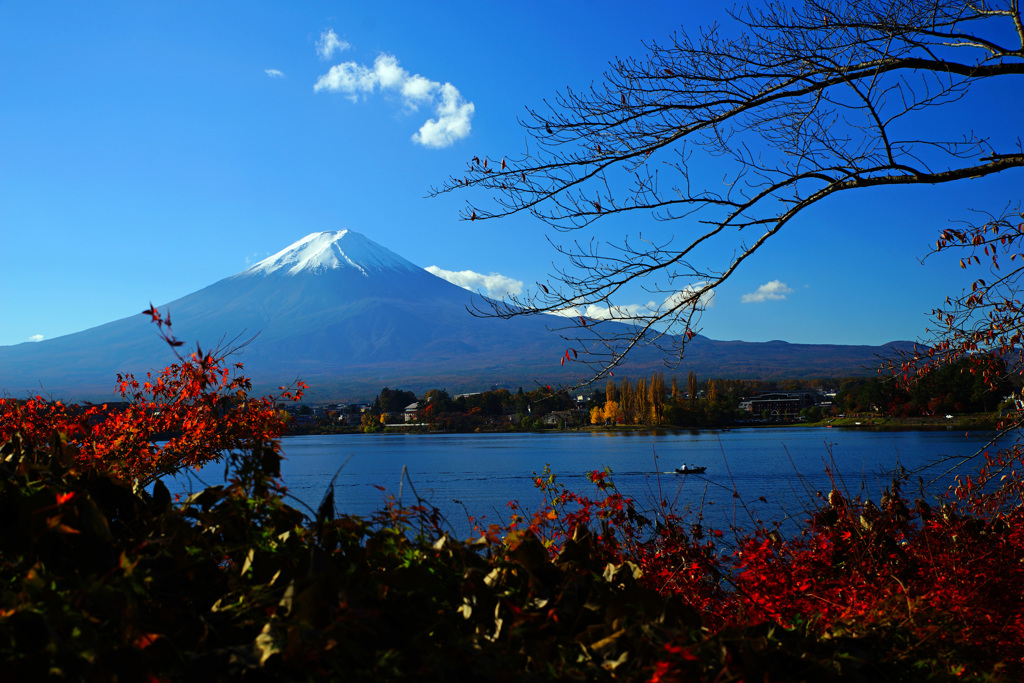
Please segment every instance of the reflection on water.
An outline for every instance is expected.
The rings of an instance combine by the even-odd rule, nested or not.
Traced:
[[[442,511],[458,536],[469,536],[467,512],[490,523],[508,518],[506,502],[516,500],[527,509],[536,509],[543,500],[533,485],[534,475],[549,464],[559,481],[574,490],[597,493],[584,476],[589,471],[610,466],[617,489],[649,510],[665,499],[679,510],[703,511],[707,522],[720,527],[735,525],[750,527],[752,518],[765,521],[802,519],[815,502],[817,492],[829,493],[833,479],[842,491],[875,498],[892,479],[886,474],[901,465],[911,471],[944,456],[973,454],[989,435],[942,432],[872,432],[806,428],[776,428],[721,431],[482,434],[439,434],[317,435],[282,438],[285,457],[281,473],[296,506],[315,509],[336,473],[335,498],[339,512],[364,515],[381,508],[385,495],[377,486],[409,503],[416,501],[409,488]],[[676,475],[672,470],[684,463],[708,467],[703,475]],[[201,474],[208,483],[220,481],[224,466],[213,465]],[[172,491],[187,489],[187,481],[167,482]],[[408,470],[408,481],[400,487],[403,465]],[[936,490],[942,490],[949,480],[936,483]]]

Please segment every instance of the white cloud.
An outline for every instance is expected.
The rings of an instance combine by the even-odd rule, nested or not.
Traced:
[[[709,290],[702,293],[697,302],[692,302],[690,300],[695,293],[704,286],[708,284],[707,282],[698,282],[692,285],[689,285],[679,292],[670,295],[663,301],[662,308],[670,308],[680,303],[686,302],[691,305],[694,303],[701,309],[707,309],[714,306],[715,289]]]
[[[337,52],[345,51],[351,47],[348,42],[339,38],[334,32],[332,28],[322,32],[320,37],[316,44],[316,50],[321,59],[329,59]]]
[[[393,55],[387,54],[381,54],[375,59],[374,66],[374,72],[381,89],[391,89],[400,88],[403,82],[409,78],[409,74],[402,68],[398,65],[398,61]]]
[[[332,66],[327,74],[321,75],[314,85],[314,92],[326,91],[344,94],[353,102],[357,102],[377,90],[398,92],[407,111],[416,111],[422,105],[433,104],[435,117],[427,120],[411,138],[415,143],[432,148],[444,148],[469,135],[475,107],[473,103],[465,101],[456,87],[449,83],[442,84],[417,74],[411,74],[401,66],[394,55],[383,53],[376,58],[372,67],[349,61]]]
[[[582,316],[597,320],[628,320],[639,318],[648,317],[659,312],[664,312],[685,301],[688,306],[692,306],[694,302],[689,300],[697,290],[705,284],[704,282],[691,285],[680,291],[672,294],[665,298],[660,305],[652,300],[646,303],[618,305],[602,304],[589,304],[586,308],[574,307],[561,310],[556,314],[571,317]],[[703,292],[696,305],[702,310],[710,308],[714,305],[714,290]]]
[[[30,337],[29,337],[28,341],[33,342],[38,342],[43,340],[45,336],[41,334],[37,334]]]
[[[415,143],[434,148],[441,148],[449,146],[456,141],[469,135],[471,128],[471,120],[475,110],[473,102],[465,102],[456,88],[447,82],[441,89],[441,101],[434,110],[438,118],[428,120],[412,138]]]
[[[744,303],[758,303],[770,300],[781,300],[785,299],[787,295],[793,293],[794,290],[790,288],[784,283],[778,280],[773,280],[759,287],[756,292],[744,294],[741,300]]]
[[[314,87],[314,91],[327,90],[333,92],[345,92],[353,102],[357,102],[360,94],[372,92],[376,84],[376,76],[372,69],[359,65],[354,62],[347,62],[332,67],[327,74],[320,77]]]
[[[522,292],[523,282],[497,273],[486,275],[469,270],[457,271],[448,271],[435,266],[428,266],[425,270],[465,289],[472,291],[482,291],[492,298],[502,298],[508,295],[517,295]]]
[[[606,304],[589,304],[585,308],[577,307],[572,307],[550,312],[554,315],[574,318],[582,316],[595,320],[629,320],[648,315],[657,308],[656,302],[652,300],[645,304],[610,305]]]
[[[406,106],[410,107],[415,110],[420,103],[424,103],[430,101],[437,86],[437,84],[417,74],[409,78],[402,83],[401,90]]]
[[[283,78],[284,74],[280,70],[274,69],[264,69],[265,73],[272,78]]]
[[[582,313],[585,317],[595,319],[626,320],[649,314],[656,309],[657,305],[653,300],[645,304],[629,304],[618,306],[589,304]],[[579,313],[574,313],[574,315],[579,315]]]

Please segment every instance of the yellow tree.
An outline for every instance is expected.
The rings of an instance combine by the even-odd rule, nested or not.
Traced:
[[[649,424],[649,400],[647,383],[644,378],[640,378],[637,382],[636,388],[634,394],[634,412],[638,423]]]
[[[650,411],[652,424],[657,425],[662,424],[666,393],[663,375],[659,372],[655,372],[648,387]]]
[[[609,379],[606,385],[606,401],[618,401],[619,392],[615,380]]]
[[[625,423],[633,423],[634,399],[634,393],[632,383],[627,379],[622,379],[619,395],[620,415],[621,420]]]
[[[603,414],[606,421],[610,420],[614,424],[619,424],[622,420],[620,405],[617,401],[607,401],[604,407]]]

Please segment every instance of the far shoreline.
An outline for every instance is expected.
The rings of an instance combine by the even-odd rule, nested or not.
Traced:
[[[961,415],[950,418],[936,416],[907,418],[887,417],[874,415],[831,418],[812,423],[795,421],[783,422],[749,422],[689,427],[674,425],[588,425],[558,429],[509,429],[431,430],[423,426],[386,425],[382,430],[367,433],[359,426],[325,429],[318,425],[305,425],[285,431],[284,436],[347,434],[420,434],[527,433],[542,434],[546,433],[561,434],[572,432],[587,433],[646,432],[681,432],[727,431],[757,428],[772,428],[831,429],[876,431],[953,431],[957,430],[974,431],[992,431],[998,429],[1000,417],[990,414]]]

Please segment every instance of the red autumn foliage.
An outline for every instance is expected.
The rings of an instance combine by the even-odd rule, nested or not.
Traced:
[[[600,494],[593,498],[566,489],[547,471],[534,482],[546,495],[544,506],[526,518],[515,503],[510,524],[479,530],[493,544],[503,537],[512,549],[525,539],[539,538],[556,562],[584,533],[596,557],[610,566],[632,565],[640,583],[667,600],[680,600],[695,611],[709,639],[764,624],[818,638],[885,636],[893,658],[925,661],[961,673],[964,660],[977,665],[972,676],[996,671],[1012,680],[1024,672],[1024,599],[1017,588],[1024,579],[1024,481],[1017,472],[1024,463],[1018,448],[987,457],[987,463],[976,477],[961,477],[937,511],[921,499],[909,507],[897,477],[876,506],[871,500],[849,499],[834,488],[805,522],[801,533],[787,537],[762,526],[749,533],[734,529],[729,535],[687,521],[662,500],[655,511],[641,514],[635,502],[615,491],[607,471],[589,474]],[[664,658],[652,664],[651,681],[700,680],[708,673],[694,663],[697,658],[687,637],[665,647]]]
[[[125,403],[114,405],[71,406],[37,396],[28,400],[0,399],[0,444],[18,433],[31,443],[46,443],[55,433],[76,448],[80,463],[93,465],[142,487],[161,477],[188,468],[197,468],[222,456],[257,451],[269,445],[284,432],[285,423],[274,407],[278,400],[300,399],[307,385],[300,381],[277,396],[250,397],[251,381],[242,374],[242,364],[228,364],[226,353],[198,348],[186,357],[176,353],[179,361],[140,382],[132,374],[118,375],[118,390]],[[169,318],[152,306],[142,313],[159,326],[161,338],[174,350],[183,344],[171,335]]]

